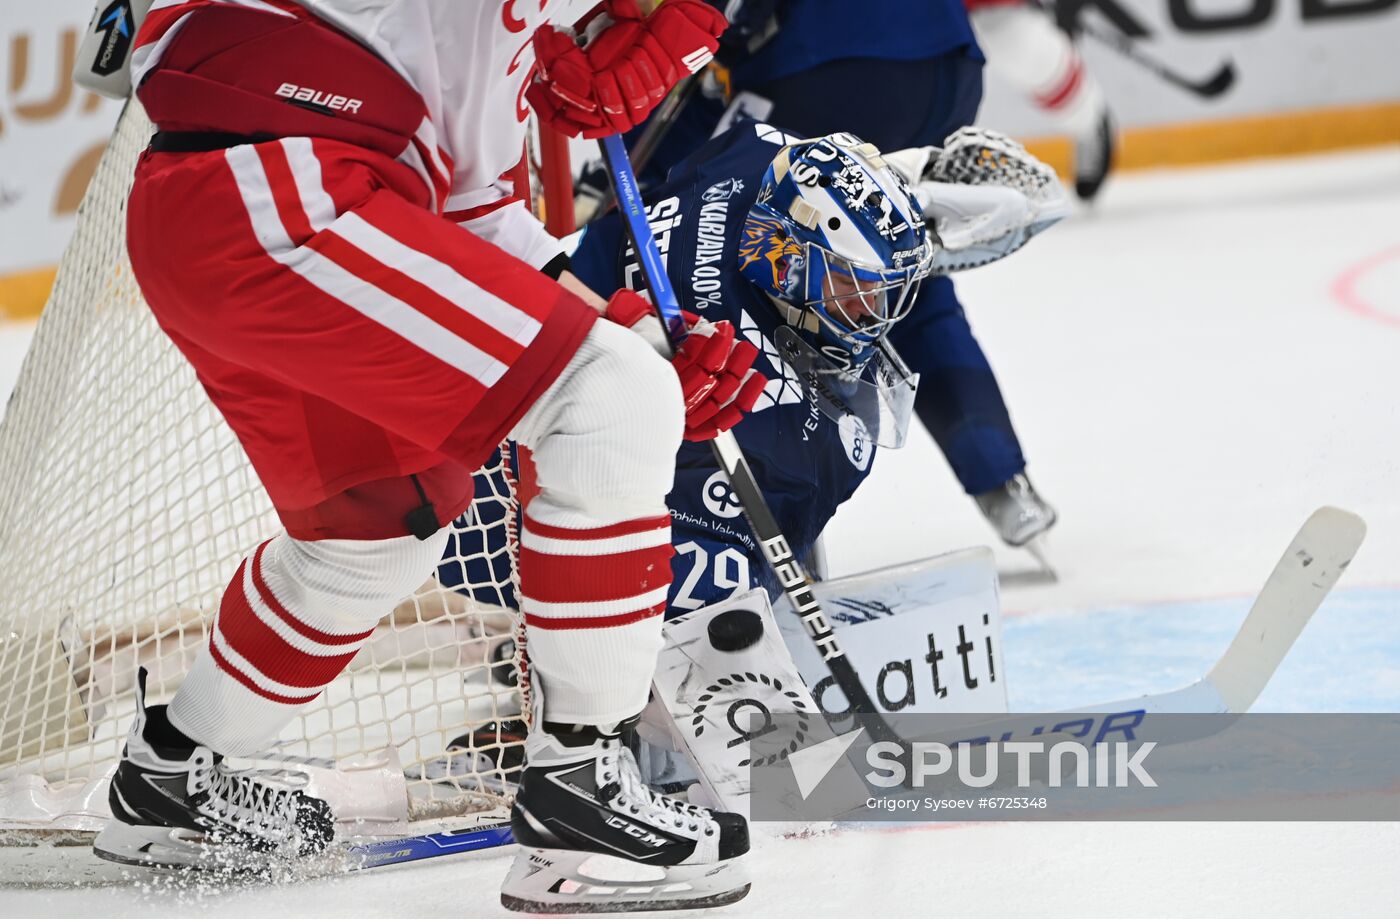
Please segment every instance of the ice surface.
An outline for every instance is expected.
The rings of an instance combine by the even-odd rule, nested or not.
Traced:
[[[1371,151],[1115,178],[1094,211],[1078,214],[1006,262],[965,276],[959,286],[974,328],[996,367],[1041,491],[1062,514],[1050,547],[1062,579],[1054,585],[1032,583],[1028,555],[997,547],[1005,588],[1007,668],[1014,707],[1059,708],[1175,687],[1198,677],[1223,649],[1292,534],[1315,506],[1328,502],[1359,512],[1371,527],[1366,545],[1258,702],[1268,711],[1400,711],[1400,221],[1400,146]],[[724,915],[779,919],[825,915],[1078,917],[1095,912],[1165,917],[1395,915],[1400,897],[1400,830],[1394,824],[1123,824],[970,825],[852,833],[803,840],[763,839],[751,859],[755,892]],[[507,863],[501,858],[453,860],[289,887],[203,890],[121,880],[102,870],[84,888],[64,889],[84,855],[37,849],[28,861],[57,864],[57,886],[21,891],[0,881],[0,917],[99,915],[156,919],[180,916],[412,917],[501,915],[496,892]],[[919,431],[904,451],[884,453],[857,501],[837,515],[827,545],[834,574],[845,574],[987,541],[990,533],[926,437]],[[0,326],[0,393],[11,385],[29,328]]]

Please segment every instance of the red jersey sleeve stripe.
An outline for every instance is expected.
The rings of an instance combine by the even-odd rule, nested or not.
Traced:
[[[523,198],[516,196],[513,196],[475,207],[459,210],[449,211],[444,214],[445,218],[455,223],[466,223],[489,215],[509,205],[517,203],[523,203]]]

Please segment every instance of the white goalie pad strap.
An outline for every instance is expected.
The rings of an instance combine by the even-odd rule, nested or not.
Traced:
[[[764,591],[757,589],[667,622],[663,628],[665,642],[653,680],[654,700],[665,703],[649,705],[641,735],[650,743],[658,743],[686,753],[696,769],[707,802],[723,810],[748,815],[750,790],[749,738],[769,727],[773,715],[790,714],[817,717],[817,707],[801,678],[778,629]]]

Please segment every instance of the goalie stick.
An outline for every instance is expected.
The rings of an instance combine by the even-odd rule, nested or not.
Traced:
[[[876,715],[879,711],[844,653],[813,590],[811,580],[778,525],[732,431],[726,431],[711,441],[714,456],[727,477],[758,543],[796,613],[800,618],[853,711]],[[645,282],[673,349],[680,347],[688,334],[679,305],[658,250],[622,136],[612,135],[601,139],[600,145],[611,183]],[[872,731],[886,740],[896,737],[883,718],[874,717]]]
[[[955,733],[962,738],[987,737],[1007,739],[1013,736],[1037,736],[1074,726],[1081,736],[1100,736],[1104,732],[1133,727],[1144,717],[1155,714],[1241,714],[1250,709],[1306,625],[1350,563],[1365,536],[1366,525],[1358,515],[1333,507],[1323,507],[1314,512],[1298,531],[1261,589],[1229,647],[1202,679],[1176,690],[1038,715],[1019,715],[967,723]]]
[[[1294,537],[1260,591],[1229,647],[1202,679],[1177,690],[1078,709],[1087,713],[1140,710],[1149,713],[1243,713],[1250,709],[1311,618],[1350,563],[1365,537],[1366,524],[1358,515],[1335,507],[1323,507],[1312,513]]]

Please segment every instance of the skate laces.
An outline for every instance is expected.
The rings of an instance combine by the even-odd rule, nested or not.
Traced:
[[[631,751],[614,741],[606,744],[600,757],[604,782],[617,782],[620,791],[609,802],[620,808],[624,808],[634,815],[645,815],[648,819],[667,824],[678,831],[699,832],[703,830],[705,836],[713,836],[717,830],[715,823],[706,809],[670,797],[654,791],[643,781]]]
[[[206,816],[263,840],[275,842],[292,838],[298,829],[297,816],[298,792],[307,785],[305,774],[283,770],[233,770],[215,761],[208,748],[198,748],[193,757],[189,790],[191,794],[206,793],[205,799],[197,806],[198,811]]]

